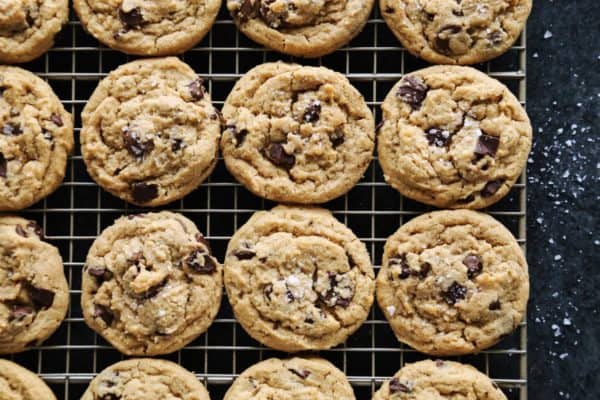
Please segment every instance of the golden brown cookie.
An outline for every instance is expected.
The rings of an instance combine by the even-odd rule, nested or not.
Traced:
[[[0,359],[0,398],[4,400],[56,400],[56,398],[48,386],[34,373],[8,360]]]

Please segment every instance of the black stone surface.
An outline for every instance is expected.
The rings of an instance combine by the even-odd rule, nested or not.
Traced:
[[[599,222],[600,112],[600,2],[596,0],[534,0],[534,8],[528,26],[528,109],[534,128],[534,148],[528,169],[528,251],[532,288],[528,322],[529,376],[529,399],[600,399],[600,237],[598,233]]]

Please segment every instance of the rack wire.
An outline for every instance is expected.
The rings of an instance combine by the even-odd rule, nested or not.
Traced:
[[[11,358],[36,372],[51,386],[58,399],[78,400],[91,379],[104,368],[122,359],[122,355],[85,325],[80,306],[81,271],[88,249],[96,236],[122,214],[139,211],[99,188],[87,175],[77,141],[76,150],[69,162],[65,181],[56,193],[22,213],[26,217],[37,220],[43,228],[46,238],[61,250],[70,287],[71,303],[67,318],[56,333],[41,346]],[[377,118],[381,119],[379,106],[389,90],[403,74],[427,66],[401,47],[375,9],[363,32],[348,46],[330,55],[314,60],[296,60],[259,47],[239,33],[224,6],[212,30],[199,45],[182,56],[206,81],[215,105],[220,107],[237,79],[252,67],[263,62],[281,59],[311,65],[322,65],[344,73],[361,92]],[[55,45],[44,57],[23,66],[47,80],[75,118],[77,140],[81,123],[79,115],[99,80],[121,64],[130,61],[130,57],[102,46],[83,30],[73,13]],[[250,338],[236,322],[225,298],[220,311],[209,331],[180,351],[165,357],[196,373],[209,389],[213,400],[221,399],[234,378],[252,364],[267,357],[284,355],[265,348]],[[324,205],[355,232],[366,245],[377,269],[382,256],[384,242],[401,224],[430,208],[404,198],[385,183],[376,158],[360,183],[346,195]],[[427,357],[398,343],[381,312],[374,306],[367,321],[344,345],[319,354],[331,361],[346,373],[359,400],[368,400],[384,380],[394,374],[404,363],[420,360]],[[257,198],[242,187],[228,174],[221,159],[211,178],[192,194],[166,208],[183,213],[194,221],[210,241],[216,256],[222,261],[227,243],[233,233],[257,210],[272,208],[274,203]],[[476,367],[490,376],[502,388],[509,399],[527,400],[527,324],[523,322],[515,332],[493,348],[476,355],[454,358]],[[506,84],[524,105],[526,98],[526,41],[524,32],[515,46],[499,59],[475,66]],[[524,174],[508,196],[487,211],[510,228],[525,251],[526,239],[526,181]]]

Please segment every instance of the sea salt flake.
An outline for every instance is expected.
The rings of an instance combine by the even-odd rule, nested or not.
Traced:
[[[552,37],[553,35],[551,31],[547,30],[544,34],[543,37],[544,39],[548,39]]]

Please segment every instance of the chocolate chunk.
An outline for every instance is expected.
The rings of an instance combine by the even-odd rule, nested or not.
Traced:
[[[204,98],[204,94],[203,79],[199,77],[198,78],[187,85],[193,100],[196,101],[202,100]]]
[[[142,142],[137,132],[133,131],[128,128],[124,128],[123,132],[124,138],[124,143],[128,151],[134,156],[138,158],[142,158],[143,157],[150,152],[151,152],[154,147],[154,143],[151,139],[145,142]]]
[[[3,127],[2,132],[4,135],[9,136],[18,136],[22,134],[23,133],[19,125],[18,125],[11,123],[5,123]]]
[[[115,394],[112,394],[108,393],[110,394],[105,394],[98,398],[100,399],[97,400],[120,400],[121,398],[121,397]]]
[[[431,270],[432,268],[430,263],[426,262],[422,264],[421,267],[420,271],[417,273],[420,279],[425,279]]]
[[[127,215],[127,217],[130,221],[131,220],[135,218],[140,218],[146,215],[142,213],[138,214],[131,214]]]
[[[454,305],[457,301],[465,298],[467,292],[466,288],[455,281],[451,284],[447,290],[442,292],[441,294],[445,301],[450,305]]]
[[[397,392],[405,393],[409,393],[413,391],[406,385],[400,382],[398,378],[393,378],[390,382],[389,387],[390,390],[390,394],[399,393]]]
[[[280,143],[271,143],[266,151],[266,155],[269,160],[274,164],[279,167],[289,170],[294,166],[295,162],[295,155],[288,155],[285,151],[283,145]]]
[[[196,249],[185,259],[185,263],[193,270],[198,273],[207,274],[215,272],[217,268],[216,264],[210,255],[208,255],[204,249]]]
[[[489,310],[500,310],[501,308],[501,304],[499,300],[495,300],[489,304]]]
[[[4,156],[3,153],[0,152],[0,177],[5,178],[7,177],[7,161]]]
[[[394,13],[395,10],[392,7],[386,6],[384,10],[385,13],[389,14]]]
[[[426,131],[426,135],[429,145],[433,145],[437,147],[446,147],[450,143],[451,139],[451,135],[449,131],[436,128],[431,128]]]
[[[260,0],[242,0],[240,7],[235,16],[242,22],[246,22],[250,19],[255,18],[258,14],[260,4]]]
[[[248,248],[239,248],[233,252],[233,255],[240,260],[248,260],[253,258],[256,254],[257,253],[253,250]]]
[[[399,273],[398,277],[403,280],[408,278],[411,274],[411,270],[410,267],[407,262],[405,253],[404,253],[391,258],[388,262],[390,266],[396,265],[400,265],[401,269],[400,273]]]
[[[263,292],[263,293],[265,297],[269,301],[271,301],[271,295],[273,291],[273,286],[272,284],[268,284],[264,287]]]
[[[209,253],[211,252],[211,248],[209,243],[208,241],[202,234],[198,233],[195,237],[197,242],[202,243],[207,249]]]
[[[305,379],[310,375],[310,371],[306,370],[298,370],[291,368],[288,369],[288,370],[295,375],[301,378],[301,379]]]
[[[54,113],[52,113],[51,116],[51,121],[56,125],[61,128],[64,124],[62,119],[58,114]]]
[[[96,279],[99,285],[100,284],[105,281],[110,280],[113,276],[112,272],[106,268],[102,267],[89,267],[87,270],[88,274],[96,278]]]
[[[104,321],[106,325],[111,326],[113,321],[114,321],[114,315],[111,309],[103,305],[98,304],[94,304],[94,312],[93,316],[96,318],[100,318]]]
[[[480,257],[472,254],[465,257],[462,262],[467,268],[467,274],[469,279],[472,279],[478,275],[482,271],[483,267]]]
[[[405,102],[411,105],[412,109],[418,109],[425,98],[428,90],[428,88],[424,83],[420,77],[416,76],[409,75],[404,77],[396,95]]]
[[[505,35],[501,30],[494,30],[487,37],[490,42],[495,46],[500,45],[502,42]]]
[[[354,290],[351,280],[343,274],[339,275],[333,272],[328,272],[327,275],[329,287],[325,292],[318,292],[320,300],[331,307],[339,306],[345,308],[349,306],[350,302],[354,295]]]
[[[137,7],[127,12],[120,9],[118,13],[119,18],[127,29],[133,29],[140,28],[144,21],[140,7]]]
[[[287,7],[280,12],[274,10],[269,6],[276,1],[274,0],[264,0],[260,1],[256,1],[260,3],[259,12],[260,10],[260,16],[266,24],[275,29],[281,26],[288,13]]]
[[[141,203],[146,203],[158,197],[158,185],[154,184],[148,184],[141,182],[131,184],[132,195],[135,201]]]
[[[23,237],[27,238],[28,236],[27,232],[24,230],[22,226],[17,224],[15,227],[15,230],[18,235]]]
[[[41,288],[37,288],[31,284],[27,284],[26,287],[28,294],[36,309],[40,309],[49,308],[53,303],[55,295],[53,291]]]
[[[173,144],[172,142],[171,148],[173,152],[178,152],[183,146],[183,140],[181,139],[173,139]]]
[[[211,120],[219,120],[222,124],[223,120],[223,117],[221,111],[216,108],[214,108],[214,113],[210,115]]]
[[[3,96],[4,92],[5,92],[6,88],[2,86],[0,86],[0,96]]]
[[[145,292],[141,294],[141,298],[145,300],[155,297],[162,289],[167,283],[168,279],[166,277],[164,280],[157,284],[151,287]]]
[[[310,102],[303,115],[303,121],[309,123],[315,122],[319,120],[322,107],[320,101],[318,100],[314,100]]]
[[[25,305],[14,305],[12,308],[10,318],[12,320],[21,320],[23,319],[34,312],[33,308],[30,307]]]
[[[500,188],[502,185],[503,181],[501,180],[494,180],[487,182],[483,189],[482,188],[481,193],[482,197],[489,197],[496,193]]]
[[[499,138],[495,136],[485,135],[487,134],[482,134],[479,138],[475,148],[475,154],[482,156],[489,155],[493,157],[496,153],[499,145]]]
[[[329,138],[334,149],[335,148],[336,148],[342,144],[343,144],[345,140],[343,132],[336,130]]]
[[[226,129],[231,131],[236,141],[236,147],[238,147],[242,145],[249,131],[245,129],[238,131],[237,127],[233,124],[230,124],[225,126]]]
[[[465,203],[470,203],[475,200],[475,196],[472,194],[464,198],[458,200],[457,202],[460,203],[467,204]]]
[[[451,36],[455,35],[463,30],[462,26],[458,25],[447,25],[443,27],[438,32],[434,41],[434,46],[436,50],[443,54],[448,55],[452,55],[453,51],[450,47],[450,40]]]
[[[43,231],[41,227],[34,221],[29,221],[29,222],[26,227],[29,231],[31,231],[41,239],[42,237],[43,239]]]

